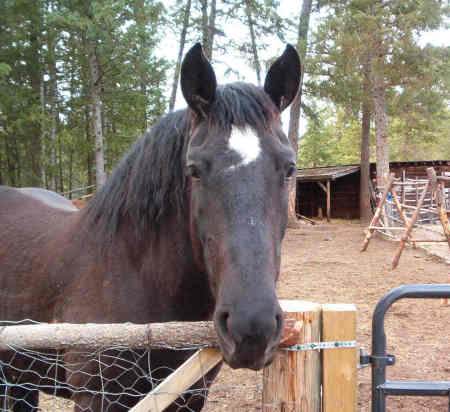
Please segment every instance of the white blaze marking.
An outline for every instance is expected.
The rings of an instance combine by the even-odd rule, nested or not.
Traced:
[[[237,153],[241,158],[241,162],[235,165],[231,166],[231,168],[234,168],[247,165],[254,161],[260,156],[261,150],[259,138],[252,130],[246,129],[240,129],[234,126],[233,125],[230,137],[228,143],[228,148],[233,151]]]

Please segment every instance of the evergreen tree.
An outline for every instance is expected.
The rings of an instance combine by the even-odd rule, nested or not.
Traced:
[[[337,91],[346,100],[348,105],[352,100],[345,98],[345,83],[352,96],[361,98],[355,100],[361,102],[362,95],[357,90],[362,90],[363,78],[359,75],[364,72],[363,67],[364,63],[370,62],[369,73],[370,91],[372,100],[377,140],[377,176],[382,180],[388,173],[389,152],[388,137],[388,116],[391,112],[392,96],[396,94],[397,88],[409,88],[415,83],[421,71],[420,67],[427,64],[422,48],[417,44],[417,37],[421,32],[440,27],[443,17],[449,14],[449,8],[440,2],[431,0],[396,2],[381,2],[377,0],[367,2],[351,1],[334,1],[329,3],[330,12],[320,28],[318,53],[323,50],[331,51],[335,64],[327,66],[334,73],[328,79],[333,85],[329,88],[323,84],[325,90],[331,91],[330,95]],[[336,37],[327,36],[327,30]],[[354,81],[355,87],[350,86]]]
[[[135,138],[166,110],[163,95],[167,61],[155,56],[155,49],[161,34],[164,9],[161,3],[148,0],[136,0],[132,2],[121,0],[98,1],[94,0],[45,0],[38,2],[8,0],[0,3],[0,22],[2,34],[0,41],[0,172],[3,183],[16,186],[31,185],[44,185],[62,191],[94,183],[94,130],[104,138],[106,171],[112,167]],[[92,76],[93,61],[97,66],[97,79]],[[98,99],[93,102],[93,91]],[[99,121],[94,122],[94,113]]]

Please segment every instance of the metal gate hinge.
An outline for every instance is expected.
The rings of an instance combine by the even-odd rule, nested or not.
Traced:
[[[395,364],[395,356],[393,355],[375,356],[369,355],[365,349],[365,348],[361,347],[360,350],[360,367],[364,367],[369,365],[370,364],[374,365],[375,367],[386,366],[390,366]]]

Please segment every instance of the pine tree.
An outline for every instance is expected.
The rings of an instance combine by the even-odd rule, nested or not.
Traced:
[[[448,7],[436,1],[428,0],[417,2],[382,2],[378,1],[362,2],[355,0],[348,1],[334,1],[329,4],[329,14],[322,22],[317,33],[316,54],[316,74],[326,77],[319,84],[316,90],[320,96],[331,98],[336,104],[344,105],[354,115],[364,107],[364,127],[368,129],[367,111],[370,110],[374,115],[377,144],[377,175],[380,186],[389,172],[389,144],[388,135],[390,130],[388,116],[393,117],[393,98],[400,90],[410,88],[421,75],[420,67],[427,64],[422,48],[417,44],[417,37],[422,31],[439,27],[443,16],[448,15]],[[367,142],[367,131],[364,136]]]

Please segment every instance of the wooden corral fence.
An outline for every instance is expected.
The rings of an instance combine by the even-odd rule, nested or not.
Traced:
[[[392,263],[393,269],[397,266],[406,242],[410,242],[415,247],[418,242],[446,242],[450,249],[450,225],[448,217],[449,212],[448,207],[448,192],[444,183],[450,183],[450,177],[444,176],[437,176],[433,168],[427,168],[428,179],[420,182],[420,188],[410,182],[398,179],[391,175],[388,180],[379,201],[374,215],[362,244],[361,251],[365,251],[374,232],[378,231],[390,237],[392,232],[400,234],[392,236],[400,242]],[[428,223],[433,220],[441,223],[443,236],[439,239],[425,238],[418,238],[413,235],[413,228],[419,223]],[[407,193],[413,191],[417,198],[413,207],[407,201]]]
[[[272,364],[263,370],[262,412],[291,411],[311,412],[355,412],[357,403],[356,388],[357,354],[356,340],[356,306],[349,304],[319,304],[301,301],[281,301],[285,320],[285,327],[280,347]],[[218,341],[212,322],[171,322],[167,323],[142,325],[130,324],[112,324],[108,325],[90,324],[81,325],[67,324],[48,324],[5,326],[0,331],[0,351],[11,350],[11,347],[37,349],[101,348],[118,345],[135,349],[199,347],[197,352],[129,411],[134,412],[152,412],[161,411],[222,359],[218,346]]]

